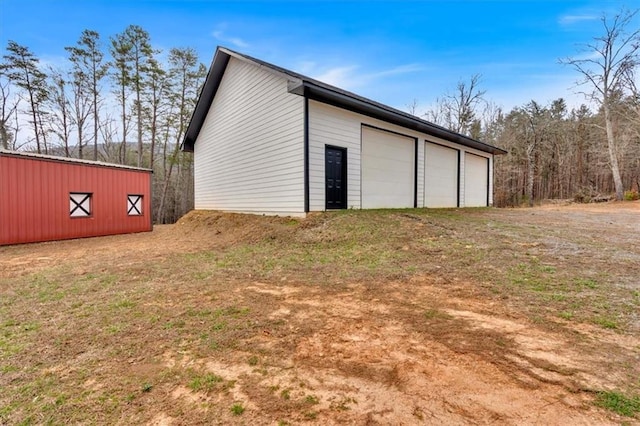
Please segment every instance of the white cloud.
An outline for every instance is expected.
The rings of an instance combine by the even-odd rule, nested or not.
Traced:
[[[354,65],[349,66],[337,67],[324,70],[320,74],[312,75],[312,77],[325,83],[344,88],[350,88],[357,87],[362,81],[356,73],[358,66]]]
[[[586,21],[591,21],[599,19],[599,15],[589,14],[568,14],[560,17],[557,21],[562,25],[570,25]]]
[[[417,72],[425,70],[425,67],[418,64],[406,64],[408,65],[403,65],[371,74],[370,77],[377,78],[391,76],[402,74],[411,73]]]
[[[316,63],[312,61],[303,61],[299,63],[298,63],[296,67],[297,70],[302,74],[306,75],[310,75],[314,73],[317,67]]]
[[[228,25],[224,23],[218,25],[216,29],[212,32],[212,36],[219,41],[223,43],[229,43],[236,47],[241,48],[247,48],[251,45],[239,37],[231,36],[227,35],[225,31],[227,30]]]
[[[417,64],[411,64],[403,65],[383,70],[368,72],[361,72],[362,67],[358,65],[352,65],[340,66],[329,68],[319,68],[315,62],[306,61],[301,63],[296,67],[300,72],[318,80],[348,90],[354,90],[375,83],[388,77],[404,74],[413,73],[423,70],[425,68]]]

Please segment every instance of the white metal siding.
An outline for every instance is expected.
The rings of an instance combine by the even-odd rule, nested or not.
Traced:
[[[310,211],[321,211],[325,209],[325,192],[324,151],[325,145],[331,145],[347,148],[348,188],[348,208],[362,208],[361,197],[361,129],[363,124],[377,127],[419,138],[420,134],[409,129],[394,125],[337,107],[332,106],[311,100],[309,104],[309,131],[310,167],[309,171],[310,183]],[[418,144],[418,206],[422,207],[423,199],[423,143]]]
[[[402,136],[396,134],[367,127],[362,127],[362,208],[407,208],[414,207],[415,167],[414,163],[415,143],[414,139]]]
[[[459,151],[452,148],[427,142],[425,144],[425,179],[424,190],[425,194],[424,203],[425,207],[457,207],[458,203],[458,162]]]
[[[464,207],[476,207],[487,206],[487,201],[489,182],[489,158],[472,154],[468,152],[464,154],[465,159],[464,201]]]
[[[425,172],[425,142],[432,142],[455,149],[460,151],[459,202],[460,207],[465,207],[465,152],[476,154],[480,156],[489,157],[491,171],[493,167],[493,162],[489,154],[442,139],[421,133],[340,108],[309,100],[309,147],[310,207],[310,211],[321,211],[325,209],[325,193],[324,150],[326,144],[347,148],[348,174],[348,208],[362,208],[361,199],[361,128],[363,124],[393,131],[418,139],[417,172],[417,204],[419,208],[425,206],[424,194]],[[490,201],[492,198],[492,188],[490,188]]]
[[[252,64],[231,58],[194,147],[195,208],[254,213],[304,215],[304,98],[287,92],[287,80]]]
[[[361,157],[360,148],[361,126],[358,114],[354,113],[314,101],[309,101],[309,145],[310,207],[311,211],[325,211],[325,146],[330,145],[347,148],[347,208],[361,208],[360,197],[360,171]]]

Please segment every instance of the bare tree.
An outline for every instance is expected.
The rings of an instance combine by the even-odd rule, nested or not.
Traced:
[[[103,161],[112,163],[116,163],[120,161],[120,144],[118,140],[117,119],[112,117],[108,111],[106,116],[102,118],[100,129],[101,138],[104,142],[103,149],[100,154]]]
[[[436,107],[431,109],[424,115],[428,120],[461,134],[478,136],[480,124],[479,119],[479,109],[487,104],[484,98],[486,91],[480,89],[481,75],[475,74],[470,79],[468,83],[464,81],[459,81],[453,94],[450,93],[441,98],[436,99]]]
[[[168,140],[165,140],[165,156],[164,160],[165,168],[158,210],[157,222],[162,224],[165,213],[165,205],[173,171],[175,166],[179,166],[180,145],[188,124],[202,80],[206,74],[206,69],[202,64],[198,64],[198,58],[196,52],[192,48],[180,49],[175,48],[170,50],[169,57],[170,68],[169,70],[170,76],[173,81],[174,89],[170,97],[173,109],[172,117],[168,117],[174,132],[174,139],[171,149],[167,150]]]
[[[61,143],[66,157],[70,157],[71,116],[70,115],[71,106],[68,95],[67,82],[64,76],[60,70],[51,69],[49,74],[51,79],[50,92],[50,101],[52,108],[50,124],[52,132],[57,136]]]
[[[534,202],[535,158],[536,154],[545,136],[545,132],[550,122],[546,118],[548,110],[534,101],[530,101],[524,108],[520,109],[522,131],[523,133],[523,141],[525,145],[526,171],[526,190],[525,194],[529,204],[529,206],[533,206]]]
[[[448,97],[452,108],[452,115],[455,127],[453,130],[459,133],[470,135],[471,131],[471,127],[477,118],[476,113],[477,108],[485,103],[484,98],[486,91],[479,89],[481,76],[475,73],[471,78],[468,84],[462,81],[458,82],[455,94]]]
[[[410,103],[406,105],[407,110],[409,113],[409,114],[417,116],[419,114],[417,113],[419,102],[418,104],[418,100],[414,98]]]
[[[626,120],[633,124],[631,131],[635,133],[637,141],[640,145],[640,85],[638,82],[638,76],[636,70],[633,69],[628,71],[625,77],[626,86],[629,90],[630,93],[624,103],[623,114]]]
[[[604,35],[594,38],[593,42],[586,45],[586,52],[593,55],[586,58],[568,58],[560,62],[571,66],[583,76],[579,84],[588,85],[591,90],[586,93],[591,99],[599,104],[603,109],[609,160],[617,199],[622,201],[624,189],[621,177],[618,154],[618,143],[614,129],[616,118],[614,110],[614,104],[619,97],[615,94],[623,91],[627,76],[638,66],[640,59],[639,53],[640,47],[640,29],[636,29],[629,34],[626,30],[637,13],[624,10],[609,20],[606,15],[601,18],[604,29]]]
[[[502,108],[493,102],[487,102],[481,113],[479,120],[481,122],[482,134],[479,139],[482,139],[488,143],[493,143],[497,140],[497,136],[503,131],[504,123],[504,116]]]
[[[17,114],[17,110],[20,98],[12,95],[9,80],[3,63],[0,67],[0,146],[4,149],[14,149],[15,147],[13,141],[17,135],[18,127],[13,127],[10,124]]]
[[[92,97],[89,88],[88,76],[83,72],[76,69],[73,72],[73,77],[70,81],[73,98],[71,105],[71,120],[75,126],[77,137],[76,145],[77,147],[77,154],[80,159],[84,158],[84,149],[87,145],[89,141],[87,135],[87,122],[91,113],[91,107]],[[97,160],[97,154],[98,148],[96,135],[93,136],[94,147],[92,159]],[[94,116],[94,127],[97,122]]]
[[[150,143],[149,152],[149,167],[154,168],[155,154],[159,131],[159,119],[162,114],[167,112],[163,100],[170,87],[166,72],[160,63],[154,58],[150,58],[148,65],[148,80],[143,94],[145,106],[143,109],[143,117],[147,125],[145,126],[149,132]]]

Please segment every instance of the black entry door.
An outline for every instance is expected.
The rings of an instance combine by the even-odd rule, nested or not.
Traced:
[[[325,146],[325,165],[326,187],[326,209],[343,209],[347,208],[347,168],[346,149],[337,147]]]

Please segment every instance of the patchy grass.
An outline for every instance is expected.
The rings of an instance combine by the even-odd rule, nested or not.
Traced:
[[[311,395],[307,395],[304,400],[305,400],[305,403],[312,405],[318,404],[319,402],[319,400],[317,396]]]
[[[231,406],[230,410],[234,416],[235,415],[238,416],[243,414],[245,410],[245,408],[240,403],[236,403]]]
[[[210,392],[216,388],[220,384],[225,380],[221,377],[212,373],[206,373],[204,374],[195,374],[189,382],[188,387],[197,392],[201,391],[204,392]]]
[[[610,342],[632,338],[640,333],[640,288],[640,248],[631,228],[606,216],[569,211],[469,209],[411,210],[347,211],[314,215],[304,220],[233,215],[191,216],[173,227],[160,227],[154,233],[0,248],[0,423],[150,423],[158,412],[188,422],[231,422],[239,415],[250,424],[259,413],[294,424],[306,421],[351,423],[368,418],[357,398],[337,385],[327,392],[328,377],[307,380],[296,367],[304,364],[307,372],[325,368],[349,379],[368,380],[384,388],[401,389],[398,370],[383,364],[400,342],[393,343],[382,357],[366,359],[374,344],[403,330],[428,348],[434,341],[461,357],[471,353],[508,375],[524,374],[522,364],[515,364],[517,341],[513,335],[476,325],[472,317],[459,317],[449,312],[477,310],[484,315],[516,317],[546,332],[558,333],[586,353],[608,353],[607,365],[585,365],[586,373],[608,380],[608,370],[620,372],[611,388],[624,389],[617,401],[637,416],[637,399],[623,396],[639,393],[637,347]],[[570,376],[572,370],[523,359],[544,371]],[[370,303],[362,315],[329,303]],[[601,393],[597,404],[627,417],[617,406]],[[406,423],[427,413],[427,408],[411,407]],[[318,343],[333,321],[338,321],[325,345]],[[379,320],[381,324],[355,327],[367,318]],[[327,355],[335,345],[344,345],[343,352]],[[426,359],[413,353],[397,359]],[[593,337],[575,329],[594,328]],[[389,418],[373,419],[388,424]],[[364,345],[350,353],[351,346]]]
[[[598,392],[596,402],[600,406],[608,409],[624,416],[633,417],[637,414],[640,414],[640,397],[637,396],[633,397],[629,397],[619,392],[613,391],[601,391],[603,392]]]

